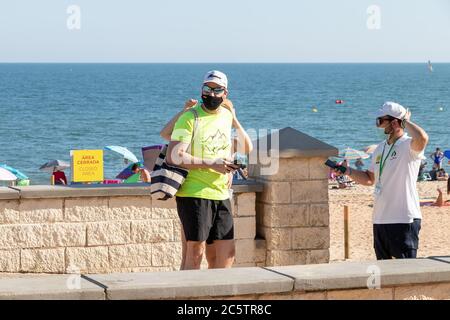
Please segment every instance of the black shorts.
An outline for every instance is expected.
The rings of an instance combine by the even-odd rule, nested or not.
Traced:
[[[404,258],[416,258],[419,242],[419,232],[421,228],[421,219],[414,219],[412,223],[406,224],[373,224],[374,247],[377,259],[379,260],[397,258],[397,259]]]
[[[234,227],[231,204],[230,200],[213,200],[197,198],[183,197],[176,197],[178,214],[184,230],[186,241],[205,241],[209,244],[212,244],[214,240],[230,240],[234,239]]]

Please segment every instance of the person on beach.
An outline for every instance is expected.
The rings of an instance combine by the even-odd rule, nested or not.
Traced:
[[[131,166],[131,171],[135,174],[139,173],[140,175],[140,179],[141,181],[146,183],[150,183],[151,179],[150,174],[148,170],[141,166],[137,163],[134,163],[132,167]]]
[[[363,163],[362,158],[358,158],[356,162],[355,161],[355,166],[357,169],[358,170],[362,170],[364,166],[364,161]]]
[[[437,171],[437,180],[439,181],[443,181],[447,180],[448,176],[448,173],[442,168]]]
[[[378,260],[397,258],[416,258],[419,242],[419,232],[421,228],[421,218],[420,205],[416,182],[421,162],[424,158],[424,151],[428,141],[428,134],[420,127],[411,121],[411,113],[397,102],[386,102],[377,112],[376,125],[387,135],[387,139],[379,144],[374,152],[372,161],[368,170],[362,171],[348,167],[345,173],[358,183],[369,186],[375,185],[374,192],[373,230],[375,254]],[[336,174],[342,174],[338,170]]]
[[[450,199],[445,200],[444,195],[441,189],[439,188],[437,189],[438,193],[438,196],[434,205],[437,206],[441,207],[446,205],[450,205]],[[447,196],[450,195],[450,178],[448,178],[447,183]]]
[[[444,153],[439,149],[441,148],[436,148],[436,151],[430,155],[430,157],[433,161],[433,169],[439,170],[442,168],[442,164],[444,159]]]
[[[181,115],[190,109],[198,104],[198,100],[194,99],[190,99],[185,102],[183,109],[174,116],[172,118],[163,128],[160,132],[160,136],[166,141],[170,142],[173,131],[175,124]],[[215,249],[214,243],[206,243],[205,256],[209,267],[213,268],[215,261]],[[182,257],[181,261],[180,270],[185,270],[186,247],[186,243],[185,234],[183,228],[181,228]],[[234,108],[230,99],[225,98],[221,106],[230,110],[230,111]],[[233,180],[233,174],[227,174],[228,180],[227,187],[231,188]],[[237,138],[232,140],[233,146],[233,153],[237,152]]]
[[[54,186],[55,185],[67,185],[67,179],[65,173],[61,170],[59,170],[55,169],[52,174],[52,178]]]
[[[189,170],[189,174],[176,195],[177,207],[186,240],[186,249],[183,269],[199,269],[206,249],[206,244],[212,245],[210,254],[207,258],[209,268],[230,268],[234,261],[235,250],[234,243],[234,229],[229,189],[233,172],[238,168],[230,161],[230,157],[232,149],[231,130],[233,126],[238,136],[238,141],[242,143],[240,152],[245,154],[251,152],[252,146],[251,140],[238,120],[231,104],[224,105],[228,92],[228,81],[226,75],[219,71],[214,70],[207,73],[204,79],[202,89],[202,102],[192,106],[198,114],[197,126],[194,134],[195,115],[191,112],[185,112],[179,116],[174,125],[167,153],[167,160],[169,164],[181,166]],[[187,150],[193,137],[190,151]]]

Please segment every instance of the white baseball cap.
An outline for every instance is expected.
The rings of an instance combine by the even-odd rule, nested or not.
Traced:
[[[406,109],[401,105],[397,103],[388,101],[383,104],[383,105],[375,114],[376,117],[390,116],[401,120],[405,117],[407,113],[407,109]]]
[[[207,72],[204,78],[203,84],[204,83],[211,82],[215,83],[220,86],[227,88],[228,86],[228,80],[226,75],[222,72],[216,70],[212,70],[212,71]]]

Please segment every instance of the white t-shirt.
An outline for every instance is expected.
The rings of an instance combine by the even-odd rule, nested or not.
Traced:
[[[372,161],[369,170],[375,174],[375,186],[380,185],[380,192],[374,194],[374,201],[373,224],[413,223],[413,219],[422,219],[421,215],[419,197],[416,185],[421,160],[425,158],[423,154],[424,151],[416,152],[411,149],[411,144],[412,138],[405,133],[402,137],[398,139],[393,148],[385,141],[379,144],[372,156]],[[384,149],[383,163],[385,162],[381,178],[379,177],[381,157]],[[386,160],[385,159],[391,149],[389,156]]]

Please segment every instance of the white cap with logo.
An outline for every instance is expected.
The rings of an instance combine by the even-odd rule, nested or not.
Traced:
[[[407,109],[406,109],[401,105],[397,103],[388,101],[384,103],[382,107],[376,112],[375,116],[378,118],[378,117],[389,116],[393,117],[397,119],[403,120],[407,113]]]
[[[228,86],[228,80],[226,75],[222,72],[216,70],[212,70],[212,71],[207,72],[207,74],[205,75],[203,83],[211,82],[215,83],[220,86],[227,88]]]

